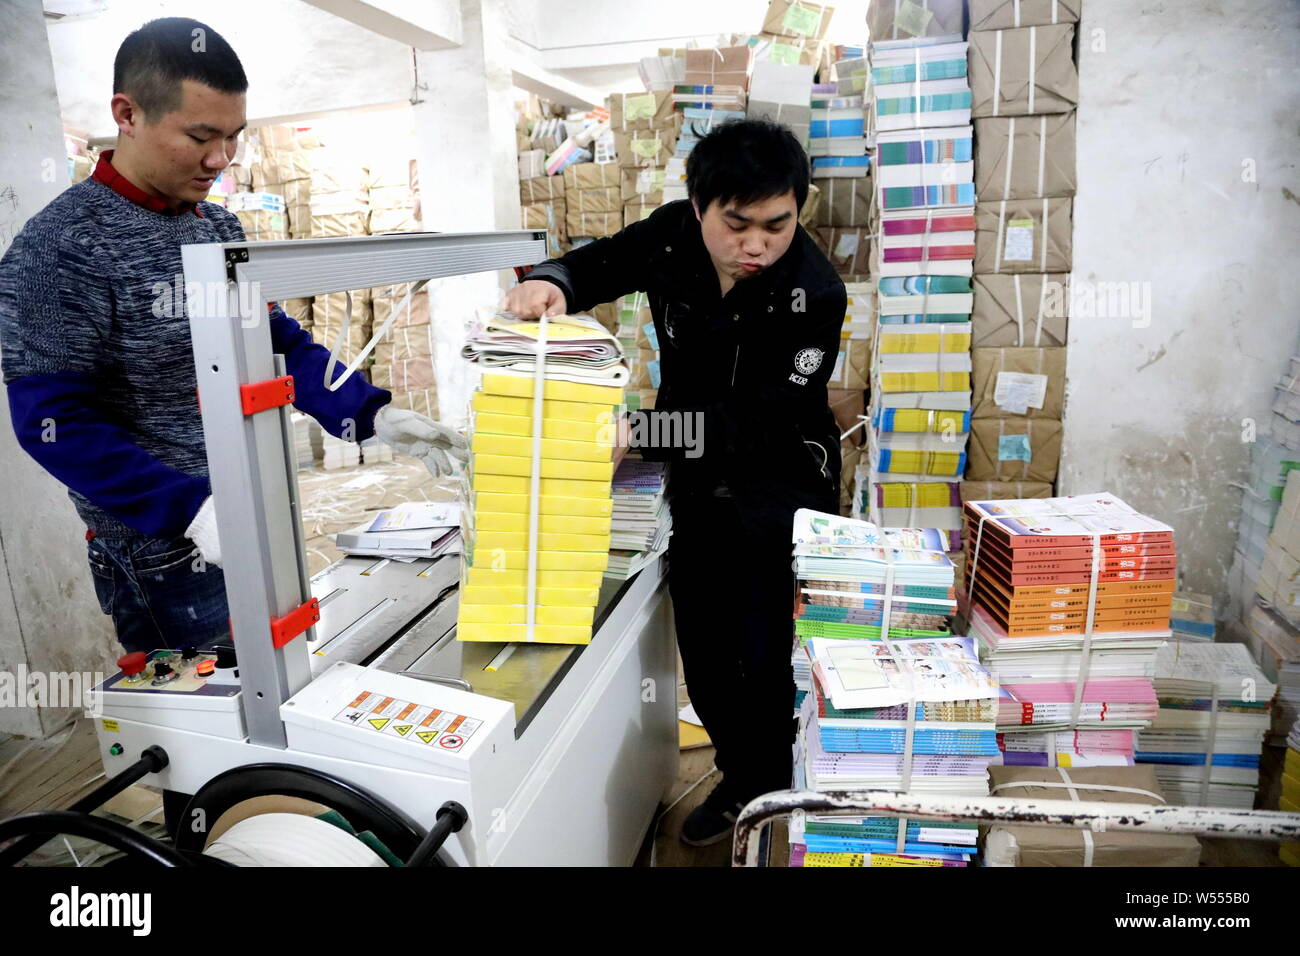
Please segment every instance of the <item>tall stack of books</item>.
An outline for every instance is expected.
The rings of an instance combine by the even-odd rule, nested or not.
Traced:
[[[996,755],[995,724],[997,687],[975,656],[974,642],[950,634],[954,569],[944,550],[944,536],[926,531],[882,531],[871,523],[802,509],[795,516],[794,540],[799,593],[795,616],[799,646],[805,656],[808,688],[803,698],[795,785],[817,790],[876,788],[922,793],[985,794],[987,765]],[[792,866],[963,865],[976,852],[974,826],[936,827],[884,818],[849,819],[797,815],[791,824]]]
[[[611,536],[614,414],[623,401],[628,374],[616,339],[587,317],[559,317],[547,323],[547,347],[539,349],[540,323],[499,316],[477,322],[471,329],[462,354],[486,371],[471,403],[471,460],[463,478],[464,564],[457,632],[458,640],[589,644],[602,573],[608,565]],[[534,443],[537,352],[544,353],[540,442]],[[530,524],[536,515],[536,540],[531,540]]]
[[[620,579],[628,579],[666,550],[671,532],[671,517],[665,495],[666,467],[663,463],[642,461],[639,457],[628,456],[620,463],[614,474],[612,490],[613,502],[609,564],[604,576]]]
[[[1003,702],[999,722],[1005,752],[1039,752],[1048,766],[1082,766],[1133,761],[1132,731],[1144,728],[1156,715],[1158,704],[1152,683],[1156,652],[1169,635],[1176,560],[1172,529],[1108,494],[1065,497],[964,502],[966,563],[963,595],[970,633],[979,641],[980,655],[1011,698]],[[1130,736],[1128,740],[1084,732],[1113,729]],[[1054,735],[1024,739],[1025,733]]]

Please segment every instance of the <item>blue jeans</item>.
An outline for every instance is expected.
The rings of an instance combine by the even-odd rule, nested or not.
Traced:
[[[88,542],[88,560],[101,610],[112,617],[119,641],[127,652],[160,649],[203,648],[230,638],[224,575],[219,567],[203,564],[193,543],[185,537],[163,540],[142,537],[110,539],[97,536]]]

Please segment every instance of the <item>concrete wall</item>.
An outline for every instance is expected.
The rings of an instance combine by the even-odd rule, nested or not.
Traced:
[[[19,448],[9,421],[8,402],[0,389],[0,481],[4,486],[0,499],[0,672],[10,681],[20,671],[102,672],[116,655],[111,625],[98,606],[85,556],[84,529],[62,487]],[[0,256],[7,250],[23,224],[69,184],[52,67],[46,44],[40,0],[11,0],[0,6],[0,129],[7,131],[0,139]],[[0,706],[0,733],[40,737],[54,730],[75,712],[69,708],[32,708]]]
[[[1300,288],[1296,259],[1300,222],[1296,89],[1300,89],[1300,6],[1290,0],[1087,0],[1081,32],[1078,131],[1079,190],[1074,209],[1074,282],[1144,282],[1150,290],[1151,317],[1071,317],[1066,420],[1060,488],[1066,493],[1107,490],[1176,527],[1183,586],[1221,596],[1232,553],[1241,494],[1231,486],[1245,474],[1250,447],[1242,441],[1243,418],[1266,423],[1274,385],[1297,346]]]

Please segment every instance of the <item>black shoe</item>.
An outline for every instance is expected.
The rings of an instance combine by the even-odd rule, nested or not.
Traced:
[[[705,801],[693,810],[683,823],[679,838],[686,845],[700,847],[712,845],[730,837],[739,814],[746,802],[733,799],[733,794],[724,779],[710,794]]]

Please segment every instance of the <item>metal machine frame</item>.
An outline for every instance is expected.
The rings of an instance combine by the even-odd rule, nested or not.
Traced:
[[[187,284],[196,283],[204,299],[196,312],[191,301],[191,333],[199,385],[205,441],[208,447],[210,476],[223,552],[240,558],[224,567],[232,630],[238,637],[244,710],[250,742],[275,747],[287,745],[279,707],[312,680],[304,641],[293,640],[293,627],[319,621],[319,608],[314,610],[302,544],[287,404],[249,413],[243,395],[284,375],[272,352],[266,303],[280,300],[535,264],[546,256],[545,232],[522,230],[513,232],[409,235],[183,246],[182,259]],[[250,299],[240,294],[245,288],[256,292]],[[218,288],[226,295],[208,294]]]

